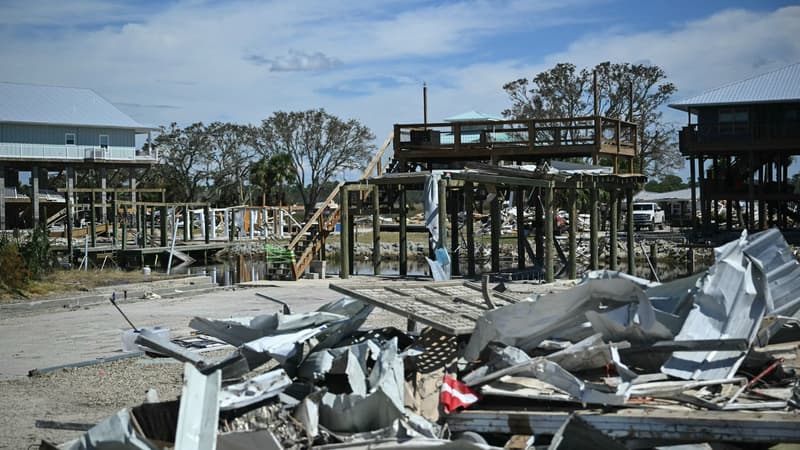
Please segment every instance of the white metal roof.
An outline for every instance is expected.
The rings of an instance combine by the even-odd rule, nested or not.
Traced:
[[[105,127],[135,129],[139,131],[148,131],[154,128],[140,124],[91,89],[14,83],[0,82],[0,122]]]
[[[500,121],[504,120],[503,118],[480,112],[472,110],[444,119],[445,122],[458,122],[481,121]]]
[[[796,63],[764,74],[740,81],[735,82],[710,90],[696,96],[668,105],[679,110],[686,111],[691,107],[735,104],[770,103],[800,101],[800,63]]]

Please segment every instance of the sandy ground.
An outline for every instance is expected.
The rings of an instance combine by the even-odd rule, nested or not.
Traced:
[[[0,448],[16,449],[35,448],[43,438],[53,442],[62,442],[80,436],[80,432],[34,428],[35,420],[94,423],[125,407],[142,403],[146,390],[155,387],[162,400],[174,399],[180,392],[182,365],[167,359],[131,358],[98,365],[58,370],[32,378],[26,376],[32,368],[44,368],[121,355],[121,332],[129,327],[112,305],[108,303],[69,310],[49,311],[14,317],[7,315],[0,318],[0,403]],[[177,299],[138,300],[120,306],[137,327],[158,326],[171,328],[173,338],[189,335],[188,321],[194,316],[221,318],[277,312],[281,306],[254,295],[258,292],[286,301],[295,313],[309,311],[342,296],[327,287],[332,280],[303,280],[298,282],[263,282],[259,287],[239,288]],[[369,318],[365,327],[402,326],[406,320],[377,309]]]

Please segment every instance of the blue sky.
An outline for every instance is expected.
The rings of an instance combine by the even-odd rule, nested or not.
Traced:
[[[413,0],[285,1],[230,1],[176,0],[172,1],[4,0],[0,4],[0,80],[93,88],[142,123],[157,125],[217,120],[256,123],[278,110],[298,110],[322,107],[339,116],[358,119],[370,127],[380,142],[391,130],[392,123],[421,121],[421,85],[426,80],[429,88],[429,118],[436,121],[471,109],[498,115],[509,103],[501,85],[508,81],[531,76],[560,62],[571,62],[582,68],[607,60],[615,62],[647,62],[661,66],[678,88],[674,101],[729,82],[800,61],[800,2],[764,1],[463,0],[458,2]],[[667,118],[681,124],[686,121],[683,113],[668,111]]]

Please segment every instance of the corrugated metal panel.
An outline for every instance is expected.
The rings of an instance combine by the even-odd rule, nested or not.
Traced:
[[[723,105],[728,104],[800,101],[800,62],[768,73],[713,89],[696,96],[668,105],[673,108],[685,111],[690,107],[707,105]]]
[[[498,121],[505,120],[501,117],[496,116],[472,110],[467,112],[463,113],[444,119],[446,123],[447,122],[453,122],[486,121]]]
[[[0,83],[0,122],[36,123],[138,129],[143,131],[148,129],[125,114],[108,101],[90,89],[10,83]]]

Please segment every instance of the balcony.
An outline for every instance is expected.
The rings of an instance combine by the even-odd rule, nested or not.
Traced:
[[[120,147],[116,146],[100,147],[90,147],[70,145],[57,145],[14,143],[0,143],[0,160],[31,161],[39,160],[44,161],[125,162],[154,163],[159,159],[157,151],[152,153],[142,152],[133,147]]]
[[[800,121],[790,121],[786,122],[721,124],[700,125],[695,124],[684,127],[680,132],[679,137],[681,154],[688,155],[708,153],[728,154],[756,150],[788,150],[792,154],[800,154]]]
[[[479,121],[423,124],[396,124],[394,141],[395,157],[410,162],[436,162],[476,160],[517,160],[530,161],[545,157],[578,157],[611,156],[634,157],[636,153],[636,124],[605,117],[579,117],[578,118],[490,121]]]

